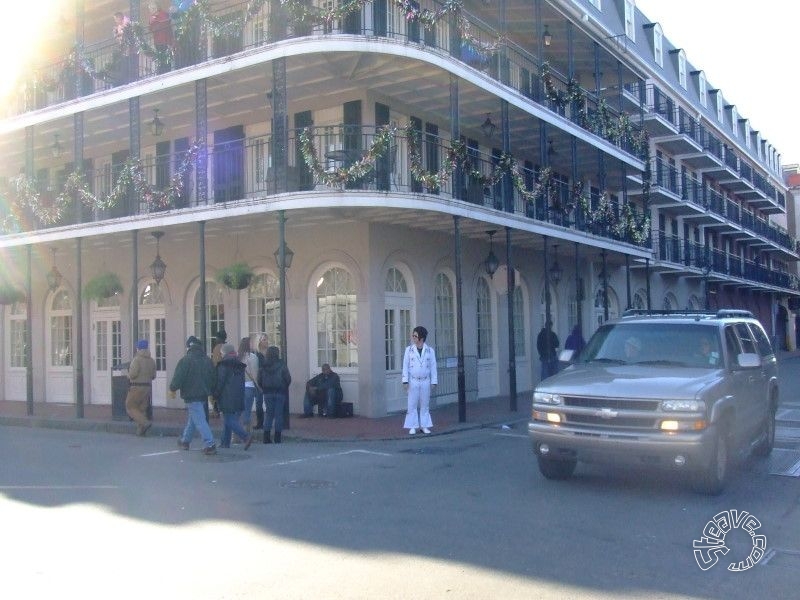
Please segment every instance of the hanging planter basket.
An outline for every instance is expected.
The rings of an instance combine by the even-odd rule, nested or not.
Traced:
[[[239,262],[218,270],[215,275],[215,280],[219,283],[233,290],[239,290],[246,289],[250,284],[254,276],[253,269],[247,263]]]
[[[12,285],[4,282],[5,283],[0,283],[0,305],[11,305],[16,303],[23,302],[26,298],[25,294],[20,290]]]
[[[123,288],[120,279],[115,273],[110,272],[106,272],[100,274],[89,281],[84,285],[83,293],[86,298],[92,300],[102,300],[123,293]]]

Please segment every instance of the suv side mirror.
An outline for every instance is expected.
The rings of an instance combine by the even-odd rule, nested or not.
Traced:
[[[571,349],[564,349],[559,353],[558,357],[558,361],[567,363],[572,361],[575,355],[575,351]]]
[[[755,353],[740,353],[737,357],[737,363],[740,368],[757,368],[761,366],[761,360],[759,355]]]

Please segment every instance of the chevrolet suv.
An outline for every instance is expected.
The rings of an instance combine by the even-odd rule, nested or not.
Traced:
[[[578,461],[665,467],[689,473],[697,490],[716,496],[724,489],[734,459],[752,452],[766,457],[773,449],[778,398],[778,362],[764,329],[748,310],[722,310],[715,312],[627,311],[623,318],[601,325],[577,357],[564,350],[559,358],[571,364],[561,372],[542,381],[534,390],[531,419],[528,428],[541,473],[548,479],[566,479],[572,475]]]

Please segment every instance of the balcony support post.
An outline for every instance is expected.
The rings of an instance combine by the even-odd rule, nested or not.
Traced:
[[[451,143],[460,141],[460,125],[459,102],[459,81],[456,75],[451,74],[449,87],[450,103]],[[452,176],[452,194],[455,199],[463,200],[463,189],[465,185],[464,179],[463,168],[460,164],[456,164]]]
[[[272,118],[273,164],[275,171],[276,193],[282,193],[288,191],[288,128],[287,102],[286,57],[274,59],[272,65],[272,93],[271,98],[273,114]]]
[[[466,422],[466,391],[464,357],[463,314],[462,258],[460,227],[459,216],[454,215],[454,264],[456,284],[456,310],[457,378],[458,400],[458,419],[460,423]]]
[[[195,174],[196,180],[196,192],[195,205],[204,205],[208,204],[208,150],[206,143],[208,132],[207,99],[207,79],[201,79],[195,82],[195,132],[196,140],[201,144],[196,161],[196,170]]]

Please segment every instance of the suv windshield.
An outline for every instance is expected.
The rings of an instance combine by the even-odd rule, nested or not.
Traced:
[[[721,367],[722,361],[717,327],[700,324],[690,324],[621,322],[602,326],[589,341],[578,360],[585,363],[602,362],[617,364],[645,364],[692,367],[715,369]]]

